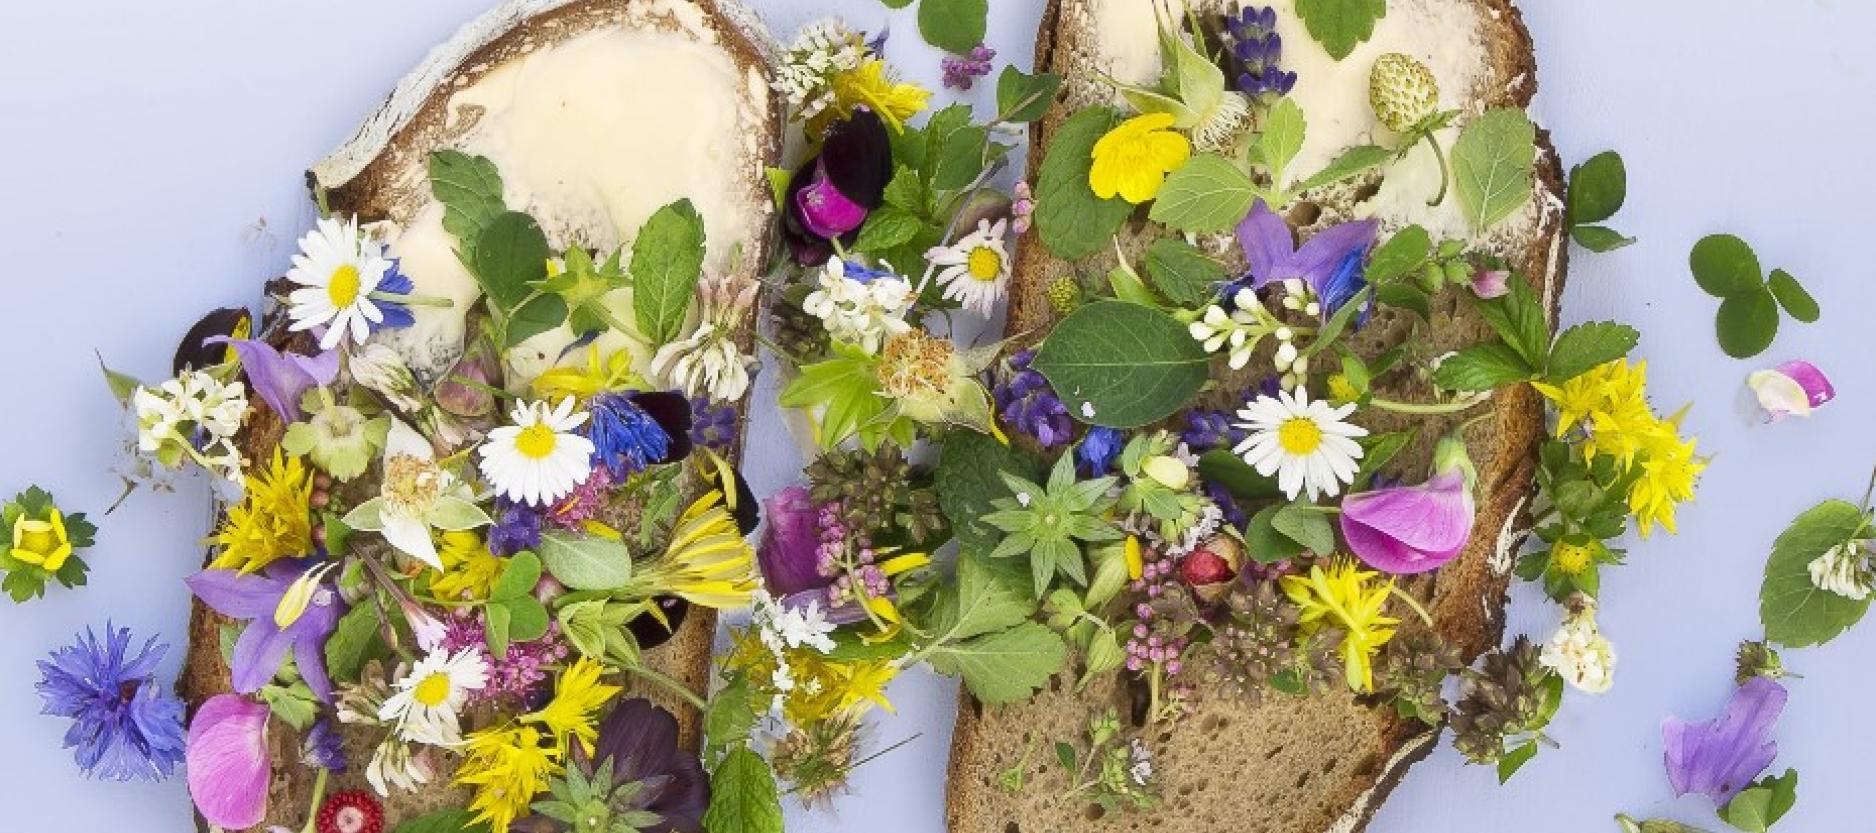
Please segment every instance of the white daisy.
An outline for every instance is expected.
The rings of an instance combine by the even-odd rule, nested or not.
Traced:
[[[290,330],[301,331],[324,325],[329,328],[319,341],[321,349],[332,349],[345,340],[348,331],[353,342],[363,345],[370,331],[370,325],[383,322],[384,314],[368,295],[377,290],[392,266],[379,245],[363,236],[355,218],[343,222],[327,217],[298,241],[302,253],[294,255],[287,278],[301,287],[288,294]]]
[[[470,692],[483,688],[488,682],[488,666],[479,649],[473,646],[449,655],[441,651],[432,652],[418,661],[409,673],[395,683],[395,692],[379,707],[379,720],[396,723],[401,738],[411,742],[440,746],[461,744],[459,713]]]
[[[1352,438],[1368,435],[1368,430],[1342,421],[1356,409],[1353,402],[1334,409],[1324,401],[1309,402],[1307,391],[1299,386],[1293,394],[1281,390],[1277,397],[1260,396],[1238,412],[1243,421],[1237,425],[1250,433],[1234,450],[1263,476],[1277,475],[1279,488],[1292,500],[1304,492],[1312,502],[1322,495],[1337,496],[1343,484],[1351,483],[1364,450]]]
[[[933,266],[939,268],[936,279],[944,288],[943,297],[958,301],[964,308],[980,315],[989,316],[1005,292],[1011,272],[1010,258],[1005,245],[1008,220],[999,220],[994,225],[988,220],[980,220],[978,228],[949,247],[934,248],[926,256]]]
[[[480,470],[488,481],[511,501],[544,506],[567,495],[590,474],[594,446],[588,439],[572,432],[589,418],[586,412],[574,412],[574,399],[568,396],[552,409],[546,401],[519,402],[510,416],[514,424],[493,429],[480,447]]]

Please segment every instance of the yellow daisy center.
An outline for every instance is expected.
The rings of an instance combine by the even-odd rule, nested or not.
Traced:
[[[426,677],[418,684],[413,693],[414,700],[424,706],[433,708],[443,704],[447,699],[451,689],[450,680],[447,673],[439,671],[433,673]]]
[[[1292,417],[1282,424],[1278,432],[1278,441],[1282,448],[1292,456],[1303,456],[1315,452],[1322,444],[1323,431],[1313,421],[1303,417]]]
[[[535,460],[543,459],[552,454],[557,446],[557,434],[544,423],[535,423],[522,430],[516,438],[515,447],[522,455]]]
[[[341,266],[332,273],[326,287],[329,298],[334,307],[343,309],[353,304],[359,296],[362,282],[358,269],[349,263]]]
[[[988,282],[996,280],[1002,274],[1002,257],[992,248],[984,246],[972,249],[967,258],[967,269],[969,275],[979,281]]]

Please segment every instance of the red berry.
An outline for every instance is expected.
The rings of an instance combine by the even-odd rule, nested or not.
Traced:
[[[316,833],[383,833],[383,811],[376,799],[367,792],[354,790],[338,792],[328,797],[317,814],[316,821]]]
[[[1180,562],[1178,568],[1181,579],[1189,586],[1196,588],[1227,582],[1235,576],[1228,560],[1208,549],[1200,548],[1190,552]]]

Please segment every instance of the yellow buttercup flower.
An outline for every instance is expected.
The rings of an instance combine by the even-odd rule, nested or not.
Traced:
[[[818,126],[824,126],[830,120],[850,116],[856,107],[864,105],[875,113],[895,132],[902,132],[906,121],[926,108],[931,92],[917,85],[902,82],[890,73],[884,60],[870,59],[851,70],[840,73],[833,79],[834,105],[817,118]]]
[[[231,508],[224,523],[212,541],[223,549],[210,566],[221,569],[238,569],[244,573],[254,572],[283,557],[302,557],[313,553],[310,502],[313,488],[311,474],[299,457],[285,457],[277,447],[271,463],[266,469],[246,475],[244,500]]]
[[[474,530],[442,532],[438,555],[445,571],[431,573],[430,588],[434,595],[442,599],[479,601],[487,598],[495,581],[505,567],[505,561],[490,552],[482,536]]]
[[[1279,583],[1286,596],[1301,609],[1299,624],[1305,635],[1312,634],[1326,626],[1341,629],[1344,634],[1338,650],[1344,661],[1346,679],[1351,689],[1360,692],[1373,691],[1372,658],[1393,636],[1399,620],[1384,614],[1383,609],[1395,586],[1391,579],[1384,584],[1370,585],[1379,573],[1358,569],[1352,561],[1338,560],[1326,569],[1320,564],[1312,566],[1308,574],[1284,576]]]
[[[1176,119],[1169,113],[1153,113],[1129,119],[1113,129],[1095,144],[1089,182],[1095,194],[1104,199],[1119,196],[1132,204],[1139,204],[1155,198],[1169,174],[1184,164],[1192,153],[1188,138],[1170,129]]]
[[[491,830],[508,830],[513,821],[526,813],[534,797],[548,788],[549,779],[563,771],[563,752],[553,745],[542,746],[544,736],[532,726],[520,725],[488,729],[470,734],[463,748],[464,758],[456,772],[455,783],[472,788],[474,795],[468,809],[476,813],[473,822],[488,822]]]
[[[523,723],[541,723],[551,731],[559,748],[564,752],[576,738],[588,755],[593,754],[597,735],[596,712],[623,689],[619,686],[602,684],[599,679],[605,670],[597,661],[581,658],[561,672],[556,684],[556,694],[547,706],[522,718]]]
[[[746,607],[751,592],[757,587],[754,551],[743,538],[734,518],[723,505],[724,493],[713,489],[694,501],[679,519],[665,554],[660,560],[645,567],[636,581],[653,595],[677,595],[695,604],[718,609]]]
[[[12,531],[12,544],[9,553],[16,560],[41,567],[48,572],[56,573],[66,563],[74,548],[65,525],[63,513],[56,507],[51,507],[45,518],[35,519],[22,514],[15,522]]]

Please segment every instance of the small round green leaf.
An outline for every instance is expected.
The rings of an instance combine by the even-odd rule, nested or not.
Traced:
[[[1777,304],[1770,292],[1762,288],[1755,292],[1750,292],[1726,298],[1722,303],[1716,317],[1716,331],[1720,345],[1726,354],[1735,358],[1746,358],[1754,356],[1765,350],[1775,338],[1780,318]]]
[[[1821,312],[1818,302],[1792,275],[1781,269],[1774,269],[1768,280],[1768,288],[1786,312],[1793,318],[1804,323],[1813,323],[1819,319]]]
[[[1746,242],[1734,235],[1721,234],[1704,237],[1694,246],[1690,255],[1690,265],[1697,283],[1707,292],[1717,297],[1726,298],[1751,292],[1763,286],[1762,272],[1757,256]]]
[[[1568,186],[1568,202],[1572,225],[1599,223],[1612,217],[1623,205],[1626,195],[1626,170],[1622,158],[1614,151],[1606,151],[1573,168]]]

